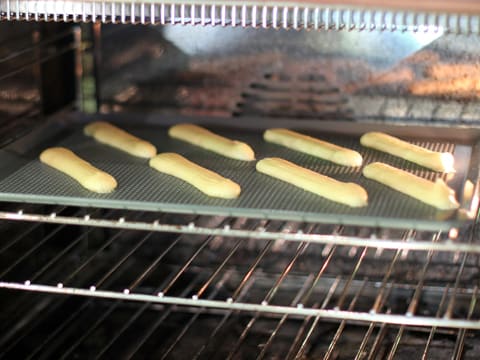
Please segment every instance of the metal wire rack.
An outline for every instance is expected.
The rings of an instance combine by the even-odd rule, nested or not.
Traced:
[[[333,243],[316,243],[303,238],[288,242],[282,235],[293,233],[307,236],[322,230],[322,225],[233,218],[194,216],[184,219],[200,226],[221,229],[221,234],[195,232],[196,226],[190,225],[191,232],[185,231],[172,214],[160,214],[159,225],[175,218],[177,223],[163,233],[146,228],[133,230],[125,218],[110,228],[100,229],[87,222],[98,216],[108,219],[118,219],[121,211],[96,209],[89,217],[85,208],[60,208],[49,214],[51,226],[42,222],[8,227],[26,219],[18,212],[14,221],[4,222],[5,233],[14,232],[0,250],[0,286],[5,295],[1,300],[6,313],[16,313],[22,318],[10,317],[2,325],[0,344],[1,353],[9,356],[27,351],[29,357],[53,355],[66,358],[85,346],[91,346],[98,330],[122,314],[120,323],[94,353],[97,357],[110,356],[126,334],[138,328],[138,322],[149,318],[142,330],[142,335],[130,344],[127,353],[130,358],[150,348],[149,340],[161,330],[166,331],[170,317],[183,320],[183,325],[167,337],[161,347],[163,356],[182,351],[181,343],[193,329],[209,327],[190,357],[206,357],[216,345],[220,358],[234,358],[250,347],[257,330],[264,340],[261,348],[254,348],[257,358],[267,357],[276,352],[276,343],[281,341],[283,331],[293,331],[292,342],[283,350],[292,358],[314,350],[329,358],[335,354],[344,337],[359,331],[357,357],[373,356],[385,345],[392,356],[410,341],[413,333],[423,334],[421,343],[423,354],[435,350],[436,341],[448,337],[453,357],[460,356],[470,336],[467,329],[479,329],[478,288],[478,256],[475,251],[442,251],[443,234],[402,231],[398,244],[432,243],[430,250],[411,250],[407,244],[393,248],[377,246],[384,240],[363,239],[363,245],[351,246],[349,232],[365,233],[367,229],[352,229],[332,225]],[[237,338],[228,349],[222,349],[217,342],[221,333],[229,333],[233,324],[240,327],[231,335]],[[328,340],[317,350],[314,345],[322,333],[321,323],[331,330]],[[474,247],[477,240],[473,231],[464,235],[466,243]],[[83,329],[81,336],[72,338],[70,329],[73,323]],[[26,291],[23,297],[16,293],[12,302],[7,289]],[[69,223],[62,220],[80,216],[86,223]],[[30,342],[46,326],[54,326],[36,341]],[[253,231],[248,237],[236,236],[235,230]],[[135,213],[137,223],[153,214]],[[267,238],[255,237],[255,230],[260,227]],[[54,324],[49,322],[51,314],[62,314]],[[78,296],[59,298],[44,293]],[[41,292],[43,297],[35,307],[38,298],[32,293]],[[269,330],[262,333],[266,322]],[[170,230],[178,225],[178,232]]]
[[[465,267],[473,259],[477,260],[478,246],[474,244],[473,234],[467,234],[468,241],[455,248],[438,233],[422,234],[404,230],[400,239],[395,241],[341,235],[352,230],[340,227],[334,228],[328,242],[326,235],[310,234],[319,231],[320,225],[288,223],[234,218],[199,217],[190,223],[204,225],[170,225],[164,228],[161,219],[157,224],[142,228],[122,219],[102,224],[114,227],[105,231],[108,235],[95,247],[80,255],[81,260],[70,263],[67,259],[80,251],[85,241],[90,245],[91,234],[97,230],[95,226],[72,227],[68,224],[94,224],[93,216],[85,215],[76,223],[66,220],[79,218],[51,214],[43,220],[58,223],[47,233],[9,261],[2,261],[3,269],[0,275],[0,287],[21,290],[145,302],[274,314],[354,321],[426,326],[466,328],[480,329],[480,324],[475,318],[476,312],[456,314],[456,303],[476,295],[474,282],[465,282]],[[368,280],[368,288],[378,291],[376,303],[365,307],[345,308],[344,303],[368,276],[361,271],[364,259],[370,257],[369,266],[388,253],[388,261],[376,281]],[[133,282],[127,276],[112,286],[104,286],[105,280],[116,273],[119,268],[135,260],[136,253],[147,241],[151,246],[160,247],[152,263],[137,267],[135,272],[144,269]],[[285,281],[295,278],[295,267],[310,251],[321,256],[299,273],[306,287],[305,294],[293,303],[277,302],[275,295],[282,292]],[[193,252],[178,264],[168,263],[168,284],[161,287],[139,287],[166,258],[187,242]],[[39,263],[31,274],[11,275],[29,259],[38,257],[54,238],[71,228],[79,232],[51,257]],[[437,287],[425,281],[436,256],[445,256],[454,260],[448,265],[455,267],[450,274],[457,274],[449,287]],[[426,292],[447,291],[448,305],[438,317],[419,311],[419,300]],[[409,258],[409,254],[423,258],[414,265],[423,267],[412,279],[397,283],[391,280],[396,264]],[[378,309],[378,302],[384,298],[387,288],[391,292],[407,291],[408,305],[387,313]],[[341,289],[335,305],[321,308],[312,303],[311,293],[331,288],[335,284]],[[324,273],[340,249],[347,250],[351,261],[344,266],[351,267],[344,275],[336,271],[325,278]],[[197,274],[202,269],[199,274],[202,284],[186,295],[179,295],[175,289],[178,281],[191,273]],[[36,222],[25,231],[2,247],[1,253],[15,248],[27,240],[41,222]],[[219,277],[228,276],[233,285],[220,296],[207,297],[218,285]],[[116,243],[126,242],[127,234],[135,234],[120,252],[109,261],[102,259]],[[79,276],[88,268],[103,269],[85,282],[79,282]],[[251,281],[259,292],[253,291],[242,301],[238,296]],[[272,264],[272,256],[278,256],[279,243],[290,249],[282,254],[282,261],[278,260],[278,267]],[[260,264],[268,260],[275,271],[272,275],[267,275]],[[247,244],[254,249],[255,256],[243,258],[239,254],[248,249]],[[62,262],[62,273],[52,277],[47,275]],[[16,213],[14,217],[4,218],[20,220],[28,219],[28,215]],[[211,248],[215,247],[215,257],[209,258]],[[106,217],[116,216],[115,211],[110,211]],[[151,231],[153,226],[164,232]],[[415,241],[423,237],[430,241]],[[141,218],[148,215],[135,214]],[[141,228],[140,232],[131,230]],[[84,208],[76,211],[82,213]]]
[[[216,3],[197,1],[185,2],[179,1],[159,2],[144,2],[132,1],[128,2],[98,1],[35,1],[1,0],[0,5],[1,17],[7,20],[33,20],[79,22],[100,21],[104,23],[161,24],[201,25],[285,29],[368,31],[379,31],[446,32],[471,34],[480,32],[480,21],[477,15],[447,13],[381,10],[374,10],[356,7],[348,8],[340,6],[317,6],[313,4],[300,5],[294,2],[288,3],[283,6],[265,5],[262,1],[239,5],[230,3]]]
[[[117,218],[101,217],[96,217],[94,213],[61,215],[62,213],[53,212],[44,214],[40,213],[28,213],[21,209],[15,212],[7,211],[0,211],[0,219],[39,223],[46,223],[81,226],[88,226],[94,228],[109,228],[148,231],[154,232],[241,238],[248,238],[262,240],[273,240],[277,239],[293,242],[307,242],[327,245],[362,246],[385,249],[434,251],[480,253],[480,246],[475,242],[465,240],[465,232],[473,231],[469,228],[461,229],[452,228],[449,232],[442,233],[434,242],[430,236],[425,237],[424,234],[431,234],[431,232],[421,232],[422,236],[418,236],[416,231],[410,230],[404,235],[404,230],[400,230],[370,227],[350,227],[350,232],[343,232],[333,231],[331,226],[326,225],[306,233],[301,229],[297,229],[290,223],[285,221],[279,229],[265,228],[262,223],[253,229],[239,228],[233,228],[228,224],[221,226],[210,226],[202,221],[188,218],[185,222],[162,222],[162,216],[155,213],[149,213],[149,217],[138,219],[128,217],[135,214],[130,211],[126,211]]]
[[[41,336],[41,340],[30,345],[32,353],[21,351],[20,347],[38,333],[37,329],[23,335],[7,354],[26,354],[25,358],[54,356],[58,358],[86,354],[92,358],[120,357],[125,358],[139,358],[143,356],[212,359],[249,357],[259,359],[273,357],[293,358],[305,354],[329,359],[338,356],[366,358],[412,354],[415,349],[420,357],[424,354],[433,358],[448,357],[473,359],[475,354],[474,335],[468,332],[430,328],[383,326],[374,323],[362,327],[348,323],[334,324],[327,321],[317,322],[321,327],[305,338],[305,332],[311,328],[314,319],[297,320],[290,317],[283,318],[261,315],[257,316],[226,312],[213,312],[199,308],[191,309],[169,305],[133,307],[117,302],[89,299],[71,303],[61,302],[53,309],[52,302],[58,303],[58,299],[48,299],[51,301],[46,309],[50,316],[69,314],[59,323],[46,328],[50,334]],[[73,338],[71,330],[76,327],[85,330],[84,336]],[[172,331],[176,320],[185,323],[176,331]],[[349,338],[359,347],[344,347]],[[272,337],[266,333],[265,328],[276,329]],[[285,337],[296,338],[294,343],[285,343]],[[116,321],[120,317],[127,322],[123,327]],[[236,342],[235,348],[227,348],[224,344]],[[399,340],[395,348],[389,347],[394,340]],[[43,317],[39,321],[40,327],[46,323]]]

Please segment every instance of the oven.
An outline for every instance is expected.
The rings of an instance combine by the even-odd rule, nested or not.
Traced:
[[[480,348],[478,197],[480,121],[480,5],[475,1],[245,1],[164,1],[0,0],[0,343],[0,359],[88,358],[163,359],[477,359]],[[292,186],[255,174],[254,165],[238,164],[168,138],[166,131],[171,124],[194,122],[250,143],[258,152],[258,157],[279,156],[341,179],[358,181],[369,190],[369,206],[360,210],[334,204]],[[431,180],[440,176],[455,189],[461,208],[448,214],[362,178],[359,173],[264,143],[261,132],[274,126],[297,129],[358,148],[366,162],[387,161]],[[238,201],[208,199],[187,184],[149,173],[145,163],[83,137],[82,126],[94,120],[110,121],[150,140],[160,150],[186,154],[200,164],[232,175],[243,187]],[[41,165],[37,157],[44,148],[59,145],[69,147],[118,176],[119,188],[110,195],[91,195],[65,176]],[[357,139],[366,131],[385,131],[433,150],[453,152],[458,169],[454,175],[439,174],[360,146]]]

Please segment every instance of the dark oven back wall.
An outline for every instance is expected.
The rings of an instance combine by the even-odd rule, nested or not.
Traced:
[[[395,121],[438,124],[457,123],[475,124],[480,110],[478,105],[480,68],[476,64],[476,55],[480,49],[478,36],[445,35],[440,32],[340,31],[305,31],[188,26],[103,25],[100,30],[101,50],[99,77],[101,112],[163,112],[193,115],[282,117],[305,119],[336,119],[366,121]]]
[[[0,22],[0,146],[4,145],[27,131],[48,115],[75,103],[78,72],[75,65],[81,37],[78,26],[62,23],[16,22]]]
[[[459,124],[476,125],[479,119],[480,67],[475,64],[480,48],[478,36],[445,35],[440,32],[340,31],[306,31],[189,26],[169,26],[77,24],[33,22],[1,22],[0,31],[0,146],[28,130],[37,121],[47,115],[72,105],[86,112],[158,112],[231,117],[254,116],[274,118],[283,117],[314,120],[331,119],[366,121],[400,121],[410,123]]]

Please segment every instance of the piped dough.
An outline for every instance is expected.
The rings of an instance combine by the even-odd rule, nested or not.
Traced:
[[[290,149],[305,153],[317,157],[345,166],[361,166],[363,160],[361,154],[353,150],[346,148],[324,141],[286,129],[277,128],[275,129],[269,129],[264,132],[264,139],[268,142],[284,146]]]
[[[259,172],[273,177],[291,184],[295,186],[335,202],[341,203],[353,207],[359,207],[366,206],[368,202],[368,195],[365,189],[358,184],[341,182],[327,176],[322,175],[318,173],[302,167],[280,158],[266,158],[257,162],[256,168]]]
[[[451,210],[456,209],[460,206],[455,197],[455,191],[450,188],[442,179],[438,179],[434,182],[422,178],[405,171],[380,162],[375,162],[364,167],[363,172],[363,176],[381,183],[395,190],[442,210]]]
[[[84,131],[85,135],[93,137],[99,142],[108,145],[135,156],[145,158],[150,158],[156,155],[157,151],[154,145],[135,136],[107,122],[101,121],[97,121],[85,126]]]
[[[162,153],[150,159],[149,163],[151,167],[158,171],[178,178],[192,185],[202,192],[209,196],[229,199],[236,198],[240,195],[241,189],[238,184],[212,171],[198,165],[190,161],[184,157],[175,153]]]
[[[363,146],[372,148],[407,160],[436,171],[443,172],[454,172],[454,158],[452,154],[447,152],[435,152],[409,143],[392,136],[379,132],[370,132],[365,134],[361,137],[360,141]]]
[[[179,124],[171,127],[168,132],[170,137],[184,141],[224,156],[238,160],[249,161],[255,160],[255,155],[253,149],[247,144],[243,142],[232,140],[216,134],[200,126],[192,124]]]
[[[117,187],[117,183],[114,177],[103,171],[93,166],[89,163],[79,157],[70,150],[62,147],[54,147],[43,151],[40,156],[40,161],[62,172],[78,181],[82,186],[91,191],[98,193],[108,193],[112,191]]]

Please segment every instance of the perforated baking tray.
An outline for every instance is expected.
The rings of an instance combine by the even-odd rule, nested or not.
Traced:
[[[138,210],[235,216],[357,225],[444,230],[464,225],[470,222],[478,201],[476,196],[464,196],[465,183],[476,187],[478,180],[478,147],[479,131],[471,129],[435,128],[349,123],[340,121],[328,122],[303,122],[294,120],[236,119],[203,119],[130,116],[104,116],[103,119],[117,123],[129,131],[155,144],[160,152],[178,152],[193,161],[239,183],[242,189],[241,197],[230,200],[210,198],[184,182],[151,169],[147,160],[139,159],[99,143],[83,135],[82,129],[85,123],[95,119],[75,114],[69,114],[52,120],[49,124],[13,144],[0,152],[0,201],[6,201],[84,206]],[[439,211],[425,204],[363,177],[360,169],[341,166],[262,141],[263,129],[269,127],[287,127],[308,133],[331,142],[357,150],[363,155],[365,164],[375,161],[385,162],[434,180],[439,174],[378,151],[363,148],[359,143],[359,136],[367,131],[376,130],[411,139],[422,146],[439,151],[449,151],[454,153],[457,172],[452,176],[441,175],[456,192],[463,209],[457,211]],[[342,181],[356,182],[365,188],[369,195],[369,205],[363,208],[351,208],[325,199],[255,171],[255,162],[245,162],[229,159],[167,137],[168,124],[175,122],[193,122],[202,123],[218,133],[249,143],[255,150],[257,159],[274,156],[284,158],[300,165]],[[95,194],[84,189],[74,180],[39,161],[38,156],[43,149],[52,146],[66,146],[95,165],[113,175],[118,181],[118,188],[111,194]]]

